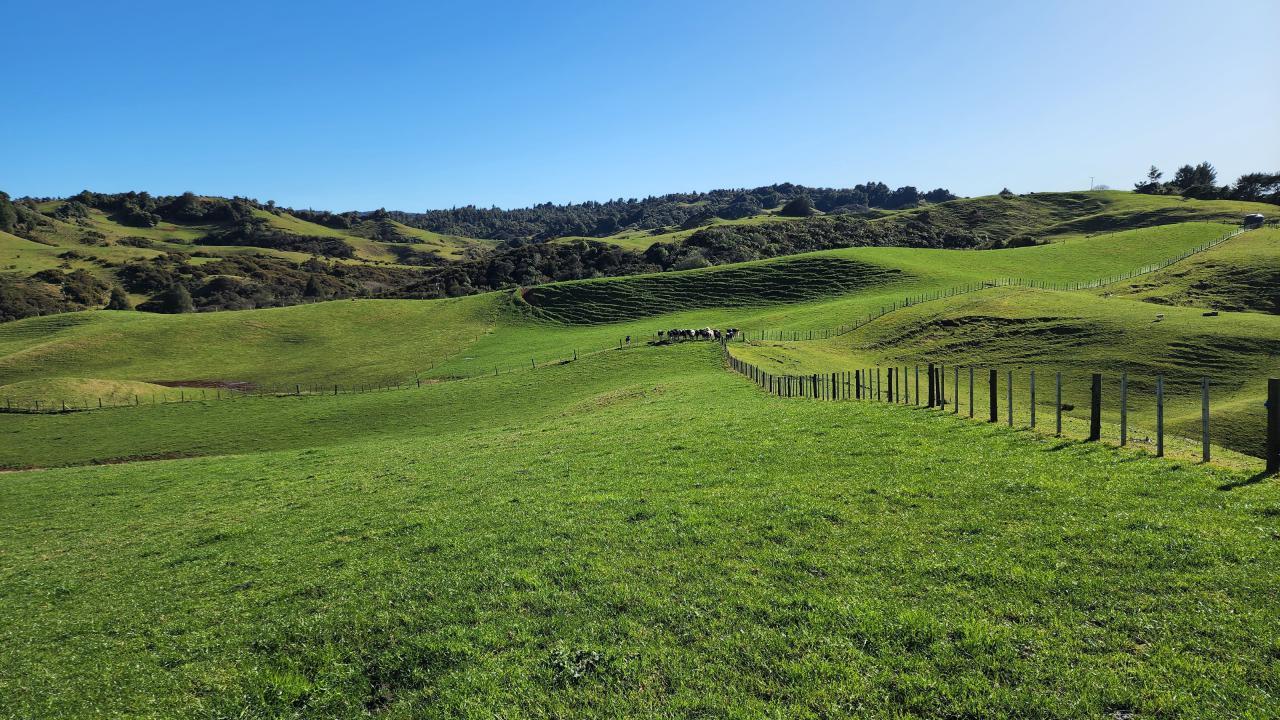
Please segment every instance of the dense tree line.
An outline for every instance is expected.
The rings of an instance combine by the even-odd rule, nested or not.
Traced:
[[[1135,192],[1147,194],[1180,195],[1184,197],[1199,199],[1230,199],[1280,204],[1280,173],[1255,172],[1240,176],[1234,184],[1217,186],[1217,170],[1208,161],[1193,165],[1185,165],[1177,169],[1171,180],[1163,181],[1164,173],[1154,165],[1150,167],[1146,177],[1133,185]]]
[[[446,234],[509,241],[542,241],[563,237],[604,237],[625,230],[658,230],[678,227],[689,229],[709,222],[715,218],[730,220],[747,217],[784,206],[787,214],[818,212],[830,214],[859,213],[874,209],[899,209],[914,206],[922,202],[943,202],[957,197],[943,187],[923,193],[910,185],[893,189],[881,182],[869,182],[850,188],[811,188],[787,183],[756,188],[670,194],[642,199],[627,199],[559,205],[546,203],[527,208],[508,210],[470,206],[422,213],[391,212],[390,217],[404,224]]]
[[[0,231],[24,237],[28,237],[35,229],[46,222],[43,217],[37,210],[33,201],[29,199],[14,201],[5,192],[0,191]]]
[[[100,307],[109,300],[112,290],[111,285],[83,269],[66,272],[56,269],[46,269],[26,278],[13,274],[0,274],[0,322],[14,320],[37,315],[43,315],[80,310],[93,307]]]
[[[355,258],[354,248],[340,238],[335,237],[294,234],[271,226],[265,218],[252,217],[226,228],[215,229],[196,242],[201,245],[227,245],[248,246],[280,250],[302,252],[336,258]]]

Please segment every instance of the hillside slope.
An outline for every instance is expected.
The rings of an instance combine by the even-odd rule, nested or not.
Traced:
[[[628,334],[638,339],[670,327],[714,327],[816,329],[839,327],[911,295],[999,277],[1028,276],[1057,281],[1085,281],[1155,262],[1220,236],[1228,226],[1191,223],[1175,226],[1078,239],[1043,246],[979,252],[894,248],[856,248],[719,268],[548,285],[525,292],[523,300],[506,292],[437,301],[340,301],[287,308],[181,316],[98,312],[36,318],[0,325],[0,383],[57,375],[152,381],[194,380],[265,383],[343,383],[406,379],[420,372],[437,377],[474,375],[572,356],[572,352],[614,346]]]
[[[1180,264],[1115,288],[1109,288],[1105,291],[1158,304],[1200,307],[1231,311],[1253,311],[1280,315],[1280,229],[1269,228],[1245,234],[1210,253],[1191,258]]]
[[[1164,375],[1168,432],[1190,437],[1199,437],[1200,379],[1211,379],[1214,424],[1210,434],[1215,443],[1259,457],[1264,447],[1266,378],[1280,376],[1280,316],[1251,313],[1227,313],[1207,318],[1199,308],[1163,308],[1127,299],[1103,299],[1084,292],[1058,292],[1013,287],[992,289],[937,302],[925,303],[891,313],[844,337],[808,342],[767,341],[734,348],[735,354],[779,374],[821,373],[881,366],[914,366],[940,362],[948,367],[977,368],[975,392],[979,414],[985,409],[988,370],[998,370],[1000,407],[1004,408],[1006,373],[1011,372],[1018,391],[1019,421],[1025,423],[1030,371],[1037,371],[1041,382],[1040,418],[1052,418],[1054,403],[1052,384],[1055,373],[1064,373],[1064,400],[1075,407],[1069,414],[1087,417],[1090,374],[1103,373],[1106,379],[1104,412],[1111,421],[1119,418],[1118,383],[1121,373],[1129,374],[1131,395],[1130,422],[1153,437],[1155,378]]]

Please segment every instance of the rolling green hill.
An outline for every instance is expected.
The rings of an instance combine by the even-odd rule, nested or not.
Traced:
[[[0,504],[0,706],[17,717],[238,717],[459,716],[510,707],[513,717],[684,716],[1156,717],[1267,716],[1280,688],[1269,669],[1280,650],[1274,592],[1280,485],[1260,474],[1261,380],[1280,374],[1280,316],[1241,298],[1264,297],[1279,230],[1251,231],[1162,270],[1089,291],[997,286],[897,309],[851,332],[812,340],[735,342],[731,352],[780,374],[939,363],[1012,371],[1019,404],[1014,429],[912,407],[775,398],[728,371],[715,343],[647,344],[652,332],[673,327],[815,330],[846,327],[907,298],[1006,277],[1072,283],[1119,275],[1201,247],[1232,229],[1230,222],[1169,222],[1165,211],[1095,193],[1059,217],[1047,209],[1023,234],[1054,242],[997,250],[855,247],[692,270],[573,281],[437,300],[345,300],[236,312],[161,315],[128,311],[84,311],[0,323],[0,396],[88,398],[170,393],[174,384],[323,385],[319,393],[250,394],[53,414],[1,414]],[[1065,373],[1066,437],[1026,431],[1029,371],[1038,370],[1041,424],[1053,416],[1052,373]],[[1106,372],[1104,444],[1079,442],[1089,372]],[[1212,378],[1214,465],[1195,464],[1199,376]],[[1168,377],[1169,458],[1151,458],[1151,380]],[[1131,448],[1114,449],[1118,373],[1131,377]],[[353,385],[391,381],[405,389],[353,393]],[[41,251],[0,235],[14,253]],[[1105,233],[1125,212],[1134,228]],[[385,226],[354,231],[387,238]]]
[[[179,317],[147,314],[95,312],[29,319],[0,326],[0,382],[69,374],[129,380],[211,380],[262,383],[379,381],[422,373],[434,376],[473,375],[559,358],[614,345],[628,334],[640,339],[670,327],[829,328],[858,319],[908,295],[991,278],[1024,275],[1059,281],[1083,281],[1154,262],[1220,236],[1228,226],[1195,223],[1063,241],[1045,246],[974,252],[897,248],[857,248],[702,270],[547,285],[526,292],[523,300],[509,292],[442,301],[340,301],[295,307]]]
[[[1034,193],[1016,196],[997,195],[952,201],[920,209],[906,210],[873,222],[899,224],[923,222],[954,232],[965,230],[977,232],[996,240],[1019,238],[1049,241],[1125,230],[1191,222],[1223,222],[1236,225],[1245,214],[1260,213],[1272,218],[1280,217],[1280,207],[1261,203],[1223,200],[1204,201],[1165,195],[1149,195],[1117,191],[1095,191],[1067,193]]]
[[[1280,315],[1280,229],[1265,229],[1243,235],[1212,253],[1196,257],[1133,283],[1105,291],[1160,304],[1200,307],[1234,311],[1254,311]]]
[[[395,219],[405,213],[328,214],[297,210],[309,220],[252,200],[191,197],[148,199],[154,212],[139,210],[140,195],[78,195],[73,198],[23,205],[25,236],[0,235],[1,317],[23,317],[105,305],[112,285],[122,285],[142,310],[164,310],[163,295],[174,285],[184,285],[200,310],[263,308],[333,297],[444,298],[519,285],[539,285],[554,279],[628,275],[678,268],[728,264],[824,249],[859,246],[944,247],[1004,247],[1087,238],[1108,232],[1209,221],[1232,224],[1249,211],[1276,216],[1275,206],[1224,200],[1208,201],[1114,192],[1003,195],[955,200],[903,210],[788,218],[771,211],[729,220],[710,216],[701,226],[685,229],[623,230],[604,238],[565,236],[545,244],[518,242],[511,246],[411,227]],[[77,270],[96,280],[66,277]]]
[[[1276,623],[1267,579],[1280,571],[1271,531],[1280,499],[1275,483],[1248,484],[1246,474],[1171,465],[1092,446],[1065,445],[933,414],[876,405],[777,401],[723,370],[713,345],[620,350],[533,372],[364,396],[247,399],[1,420],[8,453],[100,460],[150,447],[155,456],[218,454],[214,457],[6,474],[0,487],[0,638],[5,646],[0,702],[18,716],[246,716],[462,713],[474,707],[517,707],[519,716],[628,714],[640,706],[658,715],[838,713],[852,701],[881,714],[1102,716],[1123,708],[1144,715],[1265,714],[1272,692],[1268,667]]]

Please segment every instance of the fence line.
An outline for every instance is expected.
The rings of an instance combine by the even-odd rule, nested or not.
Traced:
[[[492,374],[485,370],[471,375],[424,379],[422,371],[406,379],[340,383],[290,382],[237,387],[228,385],[200,386],[172,386],[169,392],[128,395],[123,400],[95,396],[46,399],[4,397],[0,402],[0,413],[23,414],[61,414],[94,410],[237,399],[251,397],[307,397],[361,394],[421,388],[423,384],[437,384],[530,371],[577,361],[581,357],[630,346],[625,338],[619,338],[616,345],[582,352],[575,348],[563,355],[540,361],[531,355],[529,365],[494,365]],[[427,372],[434,369],[433,362]]]
[[[1161,270],[1181,261],[1214,248],[1229,240],[1253,229],[1240,227],[1219,237],[1196,246],[1176,256],[1123,273],[1087,281],[1063,282],[1046,281],[1027,278],[1012,278],[1004,277],[972,282],[904,297],[901,302],[895,301],[851,323],[832,328],[799,331],[774,329],[743,330],[740,335],[741,341],[756,340],[798,341],[827,339],[847,334],[891,313],[926,302],[949,298],[997,287],[1020,287],[1064,291],[1096,289]],[[1280,226],[1280,221],[1267,221],[1266,226]]]
[[[837,401],[850,400],[933,408],[956,415],[961,413],[961,367],[953,365],[950,396],[947,387],[947,365],[925,363],[925,392],[920,391],[921,365],[888,367],[874,366],[852,370],[797,375],[772,373],[733,355],[727,342],[721,342],[722,354],[727,366],[776,397]],[[1260,450],[1269,473],[1280,472],[1280,379],[1268,379],[1267,386],[1265,443]],[[1212,459],[1211,432],[1211,384],[1208,377],[1200,377],[1196,383],[1200,402],[1200,430],[1199,439],[1201,460],[1207,464]],[[1103,379],[1102,373],[1091,373],[1089,390],[1088,441],[1096,442],[1102,439]],[[1166,378],[1159,374],[1155,380],[1155,455],[1165,456],[1165,422]],[[1130,419],[1131,383],[1127,372],[1120,375],[1119,445],[1123,447],[1132,444]],[[986,422],[1001,423],[999,390],[1002,380],[997,370],[989,368]],[[1075,406],[1063,403],[1063,374],[1057,371],[1054,375],[1054,432],[1058,437],[1063,435],[1063,413],[1073,411]],[[1009,369],[1003,379],[1005,420],[1008,427],[1015,427],[1015,377]],[[1017,397],[1029,396],[1029,428],[1037,430],[1036,371],[1031,369],[1027,385],[1017,389]],[[975,366],[967,366],[968,418],[980,418],[975,401]]]

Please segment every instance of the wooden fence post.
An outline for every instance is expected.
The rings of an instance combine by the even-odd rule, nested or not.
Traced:
[[[1035,430],[1036,424],[1036,380],[1035,371],[1033,368],[1030,372],[1030,427]]]
[[[1268,398],[1266,402],[1267,419],[1266,473],[1280,473],[1280,379],[1273,378],[1268,380]]]
[[[1127,404],[1128,394],[1127,371],[1122,373],[1120,385],[1120,443],[1121,447],[1126,446],[1128,433],[1127,424]]]
[[[955,398],[953,405],[953,414],[959,414],[959,399],[960,375],[959,366],[954,366],[954,375],[953,382]]]
[[[1013,427],[1013,370],[1007,371],[1006,395],[1007,413],[1007,422],[1009,427]]]
[[[945,381],[945,365],[940,365],[938,369],[938,408],[945,410],[946,404],[947,404],[945,390],[946,390]]]
[[[1210,425],[1209,416],[1210,412],[1209,387],[1209,378],[1206,376],[1202,378],[1202,391],[1201,395],[1202,405],[1202,462],[1206,463],[1210,462]]]
[[[1088,441],[1096,441],[1100,440],[1101,430],[1101,408],[1102,386],[1102,375],[1098,373],[1092,374],[1091,389],[1090,426]]]
[[[920,368],[917,363],[914,367],[914,383],[915,405],[920,406],[920,391],[919,387],[920,373]]]
[[[936,368],[933,363],[929,363],[927,367],[928,396],[927,407],[932,409],[936,404]]]
[[[854,371],[854,381],[855,399],[860,400],[862,399],[862,370],[859,369]]]
[[[975,417],[974,388],[974,380],[975,370],[971,365],[969,368],[969,416],[971,419]]]
[[[1056,436],[1060,437],[1062,433],[1062,373],[1057,371],[1055,384],[1056,388],[1055,398],[1056,430],[1055,429]]]
[[[998,391],[997,387],[998,383],[998,375],[997,370],[991,368],[989,379],[989,396],[990,412],[989,423],[998,423]]]
[[[1156,395],[1157,455],[1157,457],[1164,457],[1164,379],[1162,375],[1157,376]]]

